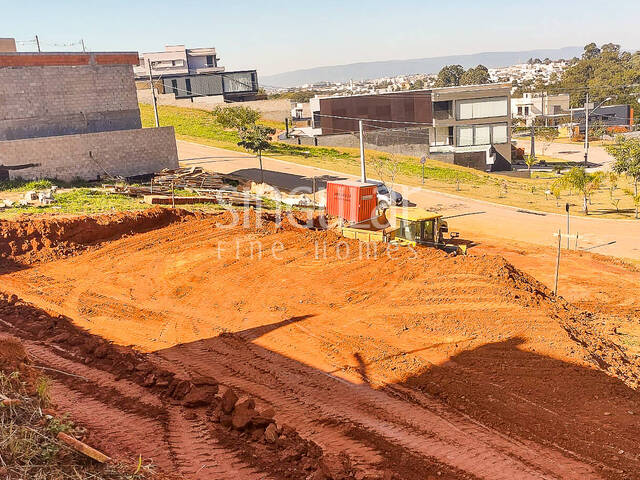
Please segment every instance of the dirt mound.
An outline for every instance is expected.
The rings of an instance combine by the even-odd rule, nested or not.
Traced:
[[[199,441],[200,431],[212,435],[226,448],[242,448],[243,459],[251,459],[251,451],[240,445],[252,444],[262,471],[276,472],[274,465],[317,464],[312,450],[281,456],[259,453],[274,448],[267,440],[288,425],[331,455],[347,452],[352,466],[375,479],[390,471],[408,480],[440,475],[442,478],[634,478],[628,473],[640,471],[640,453],[634,440],[640,433],[634,416],[640,411],[638,393],[630,387],[638,377],[638,363],[597,333],[599,319],[556,297],[542,284],[497,255],[454,257],[433,249],[397,248],[342,239],[335,232],[298,229],[299,219],[279,219],[249,211],[245,216],[235,212],[199,218],[106,243],[83,254],[1,276],[2,289],[70,319],[96,336],[150,353],[100,364],[99,345],[80,355],[85,341],[71,348],[69,340],[58,345],[79,355],[75,361],[114,373],[183,410],[187,399],[208,412],[196,416],[156,404],[151,410],[142,407],[132,391],[124,397],[138,435],[166,439],[170,445],[183,445],[178,439],[185,438],[206,450],[210,445]],[[247,395],[256,403],[240,402],[238,412],[220,413],[227,389]],[[274,407],[276,427],[247,423],[249,429],[235,429],[265,409]],[[93,397],[93,409],[117,423],[113,401]],[[35,320],[24,327],[35,338],[60,335],[57,322],[53,330],[38,328]],[[136,417],[147,410],[164,417],[163,423],[141,422]],[[195,463],[194,456],[178,447],[180,464]],[[76,397],[98,394],[74,385]],[[154,455],[161,455],[164,440],[155,440]],[[146,372],[135,367],[151,361],[153,370]],[[214,379],[220,391],[198,379]],[[256,443],[245,441],[258,431]],[[87,422],[99,422],[86,411]],[[128,435],[118,432],[125,445]]]
[[[39,374],[33,367],[31,361],[20,340],[12,335],[4,333],[0,333],[0,371],[4,372],[8,378],[12,378],[11,374],[15,372],[19,373],[19,377],[15,379],[15,384],[20,384],[31,393],[35,391],[37,381]]]
[[[21,371],[29,362],[26,352],[19,339],[6,334],[0,334],[0,369],[7,371]]]
[[[40,260],[49,260],[82,251],[89,247],[103,242],[117,239],[124,236],[160,228],[196,215],[184,210],[167,209],[159,207],[143,211],[107,214],[93,216],[59,217],[26,217],[15,220],[0,220],[0,259],[5,258],[17,260],[22,263],[30,263]]]

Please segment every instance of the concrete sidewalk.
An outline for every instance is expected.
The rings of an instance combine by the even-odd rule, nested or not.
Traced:
[[[554,142],[545,150],[544,155],[568,161],[577,162],[584,162],[584,145],[581,143],[560,143]],[[590,146],[589,151],[589,163],[598,165],[587,170],[589,171],[610,171],[614,160],[604,148],[599,146]],[[516,139],[517,147],[525,149],[525,154],[529,154],[530,150],[530,141]],[[539,156],[543,154],[542,142],[539,139],[536,143],[536,152]]]

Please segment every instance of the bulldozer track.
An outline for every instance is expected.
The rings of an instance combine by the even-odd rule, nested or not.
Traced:
[[[469,419],[414,391],[409,395],[399,390],[391,392],[377,391],[365,386],[349,385],[314,370],[304,368],[275,353],[263,349],[235,336],[209,343],[206,347],[196,344],[182,346],[177,350],[157,354],[167,361],[166,365],[180,365],[183,370],[214,377],[224,383],[248,392],[286,412],[280,420],[308,432],[308,437],[329,451],[348,451],[357,465],[374,473],[385,453],[353,439],[348,435],[348,425],[357,426],[419,455],[427,461],[432,460],[445,463],[479,478],[504,479],[572,479],[599,478],[592,467],[565,456],[554,450],[528,442],[520,442],[504,436],[490,428]]]
[[[273,478],[266,472],[262,472],[241,460],[236,452],[221,445],[207,428],[203,418],[186,419],[184,407],[169,404],[138,385],[123,379],[118,379],[110,373],[90,367],[60,355],[64,353],[73,356],[73,352],[68,352],[58,347],[54,349],[40,342],[22,339],[26,350],[36,365],[47,367],[47,374],[52,379],[51,392],[60,411],[70,414],[74,421],[90,430],[94,438],[108,438],[110,444],[116,444],[130,452],[130,461],[136,461],[138,455],[167,471],[177,472],[187,478],[194,480],[268,480]],[[13,334],[21,334],[20,330],[7,328],[8,321],[0,323],[0,331]]]

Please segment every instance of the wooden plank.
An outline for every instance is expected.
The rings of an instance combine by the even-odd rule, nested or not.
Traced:
[[[57,437],[60,441],[78,452],[83,454],[101,463],[106,463],[110,461],[110,457],[80,441],[62,432],[60,432]]]

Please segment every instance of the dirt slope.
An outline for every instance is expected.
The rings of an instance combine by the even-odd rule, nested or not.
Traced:
[[[302,231],[248,216],[244,226],[229,227],[230,213],[213,217],[197,218],[107,243],[78,256],[42,264],[3,275],[0,288],[50,311],[69,316],[80,327],[122,345],[134,345],[169,372],[209,376],[247,392],[279,410],[279,420],[292,425],[331,454],[347,450],[357,468],[376,476],[389,469],[410,480],[440,473],[455,478],[635,478],[640,471],[638,446],[640,399],[633,388],[638,364],[627,353],[594,333],[596,318],[555,297],[542,285],[498,256],[486,255],[453,258],[435,250],[385,252],[385,245],[367,252],[362,244],[342,240],[330,232]],[[143,435],[155,438],[153,422],[137,422],[149,429]],[[180,435],[197,437],[194,426]]]

